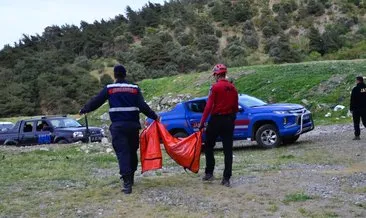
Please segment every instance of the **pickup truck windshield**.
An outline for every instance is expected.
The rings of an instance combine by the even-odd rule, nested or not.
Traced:
[[[56,119],[50,120],[51,123],[54,128],[64,128],[77,127],[81,127],[82,125],[75,120],[74,119],[66,118],[64,119]]]
[[[240,96],[239,99],[240,104],[241,104],[247,107],[254,107],[266,105],[267,103],[257,98],[249,96]]]

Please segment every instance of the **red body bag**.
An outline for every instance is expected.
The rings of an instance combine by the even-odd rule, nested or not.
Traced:
[[[195,173],[198,173],[200,165],[200,157],[202,142],[202,132],[200,131],[190,135],[186,138],[176,138],[172,136],[166,129],[162,123],[154,121],[149,127],[144,130],[140,137],[141,149],[140,147],[141,156],[142,172],[149,170],[158,169],[162,167],[160,144],[160,138],[163,143],[166,151],[171,158],[178,164],[185,168]],[[160,162],[156,161],[160,159]],[[158,163],[160,163],[160,167],[159,167]],[[151,139],[148,137],[152,137]]]

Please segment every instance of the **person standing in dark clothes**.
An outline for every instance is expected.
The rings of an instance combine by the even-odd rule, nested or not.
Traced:
[[[80,110],[80,114],[84,114],[95,110],[105,103],[104,102],[108,100],[110,108],[109,113],[111,121],[110,131],[112,136],[112,144],[118,160],[120,173],[120,178],[123,182],[122,191],[126,194],[130,194],[132,191],[132,186],[134,183],[134,174],[137,169],[138,163],[137,151],[139,147],[139,130],[141,127],[139,120],[139,113],[142,112],[148,117],[154,120],[159,119],[156,114],[145,102],[138,85],[130,83],[125,80],[126,74],[126,70],[123,65],[116,65],[114,68],[114,76],[116,80],[114,84],[110,84],[103,88],[99,94],[93,98]]]
[[[360,121],[362,120],[363,125],[366,127],[366,86],[364,82],[364,80],[362,76],[358,76],[357,78],[356,76],[356,85],[352,90],[350,104],[350,112],[351,110],[353,116],[354,132],[355,138],[354,136],[353,140],[360,140]]]
[[[225,167],[221,184],[230,188],[230,180],[232,173],[232,154],[233,140],[234,124],[238,110],[238,93],[234,85],[227,80],[226,79],[227,67],[222,64],[217,64],[213,69],[213,76],[215,77],[216,83],[212,85],[206,106],[205,107],[200,123],[199,129],[204,128],[204,124],[208,116],[211,115],[210,119],[207,126],[206,131],[205,149],[206,163],[205,175],[202,179],[205,181],[209,181],[213,180],[213,173],[215,165],[215,161],[213,149],[216,143],[216,140],[219,135],[222,138],[225,160],[224,159]]]

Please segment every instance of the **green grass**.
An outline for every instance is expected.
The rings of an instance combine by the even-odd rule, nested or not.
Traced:
[[[297,202],[303,202],[311,199],[313,198],[309,196],[302,192],[297,192],[299,193],[294,193],[288,194],[286,195],[284,200],[283,201],[284,203]]]
[[[354,80],[355,76],[366,72],[366,59],[359,60],[329,61],[308,62],[293,64],[271,65],[251,66],[245,67],[229,68],[228,77],[236,78],[234,82],[239,92],[255,96],[269,102],[283,102],[303,104],[301,100],[306,99],[310,104],[305,106],[311,110],[316,124],[348,123],[352,121],[350,117],[342,118],[347,115],[351,88],[355,85]],[[168,95],[175,96],[181,94],[188,94],[194,97],[199,97],[207,95],[210,86],[214,81],[209,71],[198,73],[184,74],[156,79],[147,79],[139,82],[146,101],[150,100],[154,97],[159,97]],[[91,125],[101,125],[100,116],[108,111],[108,103],[95,111],[89,114],[89,121]],[[336,112],[333,111],[334,106],[339,104],[346,106],[346,109]],[[331,78],[335,76],[342,77],[339,83],[332,82]],[[1,119],[14,122],[20,118]],[[324,117],[327,112],[332,112],[331,117]],[[106,67],[106,72],[110,72],[111,68]],[[96,74],[93,70],[93,75]]]
[[[366,72],[366,59],[361,60],[331,61],[308,62],[293,64],[250,66],[246,67],[230,68],[228,75],[229,77],[236,78],[234,82],[239,92],[255,96],[269,102],[283,102],[303,104],[301,100],[306,99],[310,104],[305,106],[313,112],[315,122],[319,124],[346,123],[350,122],[351,118],[340,118],[346,116],[348,110],[350,91],[354,85],[354,80],[355,76]],[[194,97],[199,97],[207,95],[210,85],[214,82],[209,72],[185,74],[156,79],[149,79],[138,82],[144,94],[146,101],[150,100],[154,97],[159,97],[168,95],[188,94]],[[92,123],[100,124],[99,116],[108,111],[108,106],[107,104],[89,115]],[[346,109],[335,113],[331,110],[338,104],[346,106]],[[330,79],[335,76],[339,76],[343,79],[338,83],[333,83]],[[332,112],[332,116],[328,118],[324,117],[327,112]],[[324,104],[328,106],[320,108],[319,104]],[[326,85],[326,91],[320,88]],[[248,72],[243,75],[242,72]]]
[[[343,163],[347,166],[357,163],[358,159],[348,159],[356,156],[343,154],[335,155],[325,152],[327,145],[321,145],[306,141],[292,146],[284,146],[274,149],[266,150],[250,147],[234,151],[233,176],[233,187],[228,189],[221,187],[220,182],[224,161],[222,149],[215,151],[216,165],[215,175],[216,180],[211,183],[202,183],[201,178],[205,165],[205,156],[201,155],[200,174],[186,173],[163,150],[163,169],[137,176],[137,182],[132,195],[126,196],[120,193],[119,186],[118,166],[114,153],[109,154],[101,152],[108,147],[104,145],[87,145],[89,152],[85,153],[84,145],[70,145],[49,147],[49,151],[43,151],[36,147],[30,151],[26,151],[21,148],[12,147],[8,148],[0,147],[0,217],[73,217],[77,216],[88,217],[96,217],[101,212],[103,217],[200,217],[235,217],[242,214],[262,212],[258,216],[276,216],[283,211],[291,211],[290,218],[300,214],[307,217],[333,217],[340,213],[331,201],[326,207],[316,205],[325,201],[321,197],[310,196],[294,184],[299,178],[293,178],[294,183],[290,182],[285,178],[281,182],[280,172],[291,173],[294,169],[287,169],[286,165],[317,164],[325,164],[329,165]],[[350,193],[366,193],[363,186],[348,190]],[[348,207],[354,207],[360,212],[365,205],[354,205],[349,202]],[[329,179],[334,177],[327,172],[323,173]],[[159,198],[161,192],[168,198]],[[190,210],[191,204],[195,204],[195,210]],[[197,210],[196,204],[200,204],[202,208]],[[177,206],[169,201],[178,202]],[[297,211],[298,206],[305,208]],[[204,208],[209,205],[210,211]],[[323,172],[317,171],[314,175]]]

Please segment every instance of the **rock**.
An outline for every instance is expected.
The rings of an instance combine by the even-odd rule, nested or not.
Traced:
[[[109,121],[110,119],[110,118],[108,113],[105,113],[101,115],[100,118],[102,121]]]
[[[331,113],[329,112],[324,116],[326,117],[330,117],[331,115]]]
[[[43,151],[49,151],[49,149],[47,148],[41,148],[38,150]]]
[[[113,150],[114,149],[108,148],[106,150],[107,153],[111,153]]]
[[[346,107],[342,105],[338,105],[336,106],[335,106],[333,110],[335,111],[339,111],[344,109]]]
[[[309,101],[305,99],[302,99],[301,102],[305,105],[309,105]]]
[[[107,137],[103,137],[101,141],[104,145],[105,144],[109,143],[108,138]]]

